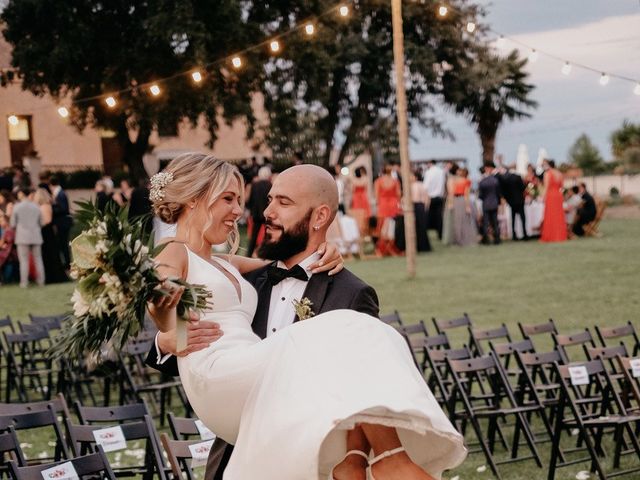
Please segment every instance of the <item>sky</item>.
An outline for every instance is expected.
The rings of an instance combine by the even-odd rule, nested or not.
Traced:
[[[640,124],[640,95],[633,94],[635,83],[620,80],[612,77],[606,87],[599,84],[601,72],[629,77],[640,82],[640,0],[480,0],[489,13],[483,22],[491,29],[507,37],[505,51],[518,47],[525,57],[529,54],[530,48],[520,47],[509,38],[538,50],[540,54],[535,63],[529,62],[526,68],[530,74],[529,81],[536,86],[531,97],[539,103],[531,118],[505,123],[499,128],[496,143],[496,153],[503,155],[506,163],[514,163],[519,145],[526,145],[530,161],[535,163],[540,148],[545,148],[549,157],[561,162],[567,161],[568,150],[582,133],[586,133],[597,147],[605,160],[611,159],[610,134],[626,119]],[[431,133],[414,127],[411,132],[415,139],[410,146],[411,159],[462,157],[467,159],[471,168],[481,166],[481,148],[478,136],[465,119],[443,111],[438,113],[438,118],[452,131],[456,138],[454,142],[433,137]],[[561,73],[564,60],[594,68],[597,72],[583,70],[574,65],[568,77]],[[545,57],[543,51],[561,59]]]

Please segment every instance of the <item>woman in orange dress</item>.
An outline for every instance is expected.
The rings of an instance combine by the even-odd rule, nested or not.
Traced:
[[[555,168],[555,162],[552,160],[544,160],[543,165],[545,172],[544,177],[545,197],[544,214],[540,240],[543,242],[559,242],[567,240],[567,229],[563,206],[563,196],[561,190],[563,186],[563,174]]]
[[[399,205],[400,205],[401,191],[400,182],[392,176],[392,166],[387,164],[384,168],[384,173],[375,181],[374,186],[377,205],[377,219],[378,241],[376,247],[376,254],[379,256],[392,255],[394,256],[400,253],[395,245],[393,231],[390,221],[394,219],[400,212]]]
[[[369,198],[369,179],[366,168],[361,166],[354,171],[355,178],[353,178],[351,183],[353,188],[350,212],[351,215],[355,217],[358,222],[361,235],[365,235],[368,229],[368,223],[371,216],[371,208]]]

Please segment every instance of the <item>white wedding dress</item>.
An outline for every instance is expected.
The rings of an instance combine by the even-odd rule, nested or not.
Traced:
[[[212,260],[237,279],[239,289],[218,269],[189,250],[188,282],[205,285],[213,294],[213,306],[201,319],[218,322],[225,335],[207,348],[178,359],[180,376],[189,399],[197,415],[216,435],[236,446],[224,475],[224,480],[326,480],[332,467],[341,461],[346,451],[346,433],[357,421],[396,427],[403,445],[412,459],[434,477],[439,478],[444,470],[457,466],[467,456],[463,441],[435,400],[412,361],[406,342],[394,329],[370,316],[350,310],[333,311],[293,324],[263,341],[251,331],[251,323],[257,303],[256,291],[232,265],[217,258]]]

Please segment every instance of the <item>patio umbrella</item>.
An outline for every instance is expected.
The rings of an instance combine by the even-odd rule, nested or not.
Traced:
[[[526,175],[527,171],[527,168],[529,164],[529,157],[527,147],[525,144],[520,144],[518,148],[516,159],[516,172],[522,176]]]

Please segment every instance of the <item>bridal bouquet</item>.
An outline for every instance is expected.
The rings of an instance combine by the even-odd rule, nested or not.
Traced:
[[[79,357],[85,354],[100,355],[100,348],[109,343],[116,348],[122,348],[130,338],[134,337],[143,329],[147,302],[159,296],[168,295],[163,278],[158,273],[153,259],[161,250],[163,246],[153,249],[146,244],[142,221],[127,221],[127,209],[120,209],[116,204],[108,204],[103,213],[92,202],[80,202],[76,218],[83,227],[83,232],[70,243],[73,256],[71,274],[78,283],[72,295],[73,310],[51,350],[56,357]],[[202,286],[189,284],[179,279],[170,280],[185,289],[177,308],[178,317],[183,318],[189,309],[202,310],[208,306],[211,293]]]

